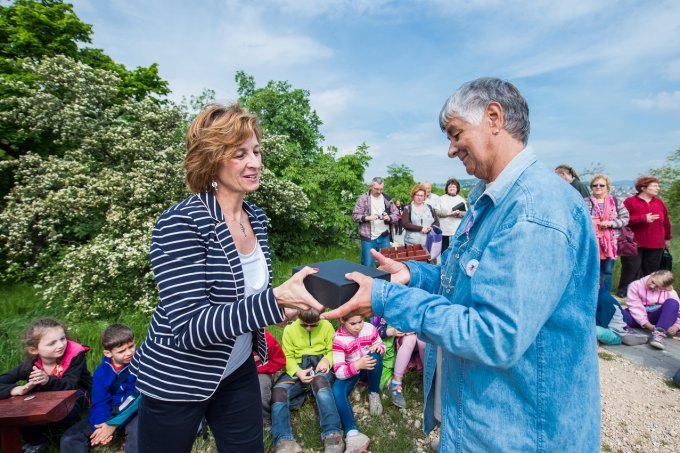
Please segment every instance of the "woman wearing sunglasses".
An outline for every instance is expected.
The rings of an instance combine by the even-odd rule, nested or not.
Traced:
[[[617,199],[609,193],[611,188],[611,179],[605,175],[595,175],[590,184],[591,196],[584,198],[594,224],[600,252],[600,285],[601,291],[611,292],[612,284],[612,272],[614,263],[617,257],[617,240],[622,227],[627,225],[629,221],[629,214],[623,202]]]

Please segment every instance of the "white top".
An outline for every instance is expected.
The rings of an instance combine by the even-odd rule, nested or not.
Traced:
[[[266,259],[258,242],[256,242],[256,247],[248,254],[239,254],[244,276],[244,298],[263,291],[268,287],[269,281],[269,276]],[[252,353],[253,347],[253,336],[252,332],[248,332],[237,337],[222,377],[223,380],[235,371],[249,358]]]
[[[429,204],[436,212],[439,208],[440,198],[441,197],[434,193],[430,193],[430,195],[425,199],[425,203]]]
[[[449,214],[452,212],[452,208],[462,202],[467,208],[467,204],[464,198],[459,195],[451,196],[446,194],[439,197],[439,208],[437,212],[439,216],[439,221],[443,236],[450,236],[454,235],[462,219],[457,217],[449,216],[444,217],[443,214]]]
[[[384,232],[388,230],[388,226],[382,218],[385,211],[385,202],[384,198],[382,194],[377,197],[369,196],[371,205],[371,215],[378,215],[380,219],[371,221],[371,240],[375,239],[382,235]]]

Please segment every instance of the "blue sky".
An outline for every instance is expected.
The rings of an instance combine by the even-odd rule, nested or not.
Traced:
[[[411,167],[417,180],[445,181],[449,177],[467,177],[461,162],[446,157],[447,141],[438,128],[437,115],[446,98],[463,82],[482,76],[497,76],[515,83],[529,102],[532,131],[530,142],[540,159],[550,166],[568,162],[579,171],[598,161],[614,179],[632,179],[665,162],[666,157],[680,146],[680,1],[603,1],[421,0],[284,0],[278,1],[206,0],[191,2],[176,0],[73,0],[75,13],[94,28],[93,44],[130,68],[158,63],[161,76],[169,82],[175,100],[199,94],[205,88],[215,89],[219,101],[236,100],[235,72],[241,69],[254,76],[259,87],[269,80],[287,80],[295,87],[310,90],[312,104],[324,122],[325,145],[337,146],[341,153],[353,151],[362,142],[368,143],[373,158],[365,177],[386,176],[387,164],[398,163]]]

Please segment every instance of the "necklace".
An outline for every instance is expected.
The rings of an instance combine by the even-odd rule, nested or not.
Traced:
[[[235,218],[235,217],[230,215],[225,212],[222,213],[228,218],[230,218],[232,219],[239,224],[240,228],[241,231],[244,237],[247,237],[247,235],[245,227],[243,223]]]

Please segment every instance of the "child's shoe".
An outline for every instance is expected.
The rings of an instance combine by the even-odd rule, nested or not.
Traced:
[[[368,396],[369,404],[369,411],[370,415],[376,416],[380,416],[383,412],[383,408],[381,402],[380,394],[376,392],[370,392]]]
[[[367,451],[369,445],[370,439],[364,433],[357,432],[356,434],[346,437],[346,446],[345,453],[362,453]]]
[[[302,452],[302,450],[298,443],[294,440],[281,439],[277,442],[275,448],[275,453],[298,453]]]
[[[389,388],[391,400],[394,405],[400,408],[406,408],[406,402],[402,392],[402,387],[400,384],[390,383]]]
[[[324,445],[324,453],[343,453],[345,446],[341,434],[331,434],[323,439]]]
[[[655,328],[652,334],[652,338],[649,343],[653,347],[662,350],[666,348],[663,342],[667,335],[664,329],[660,328]]]

